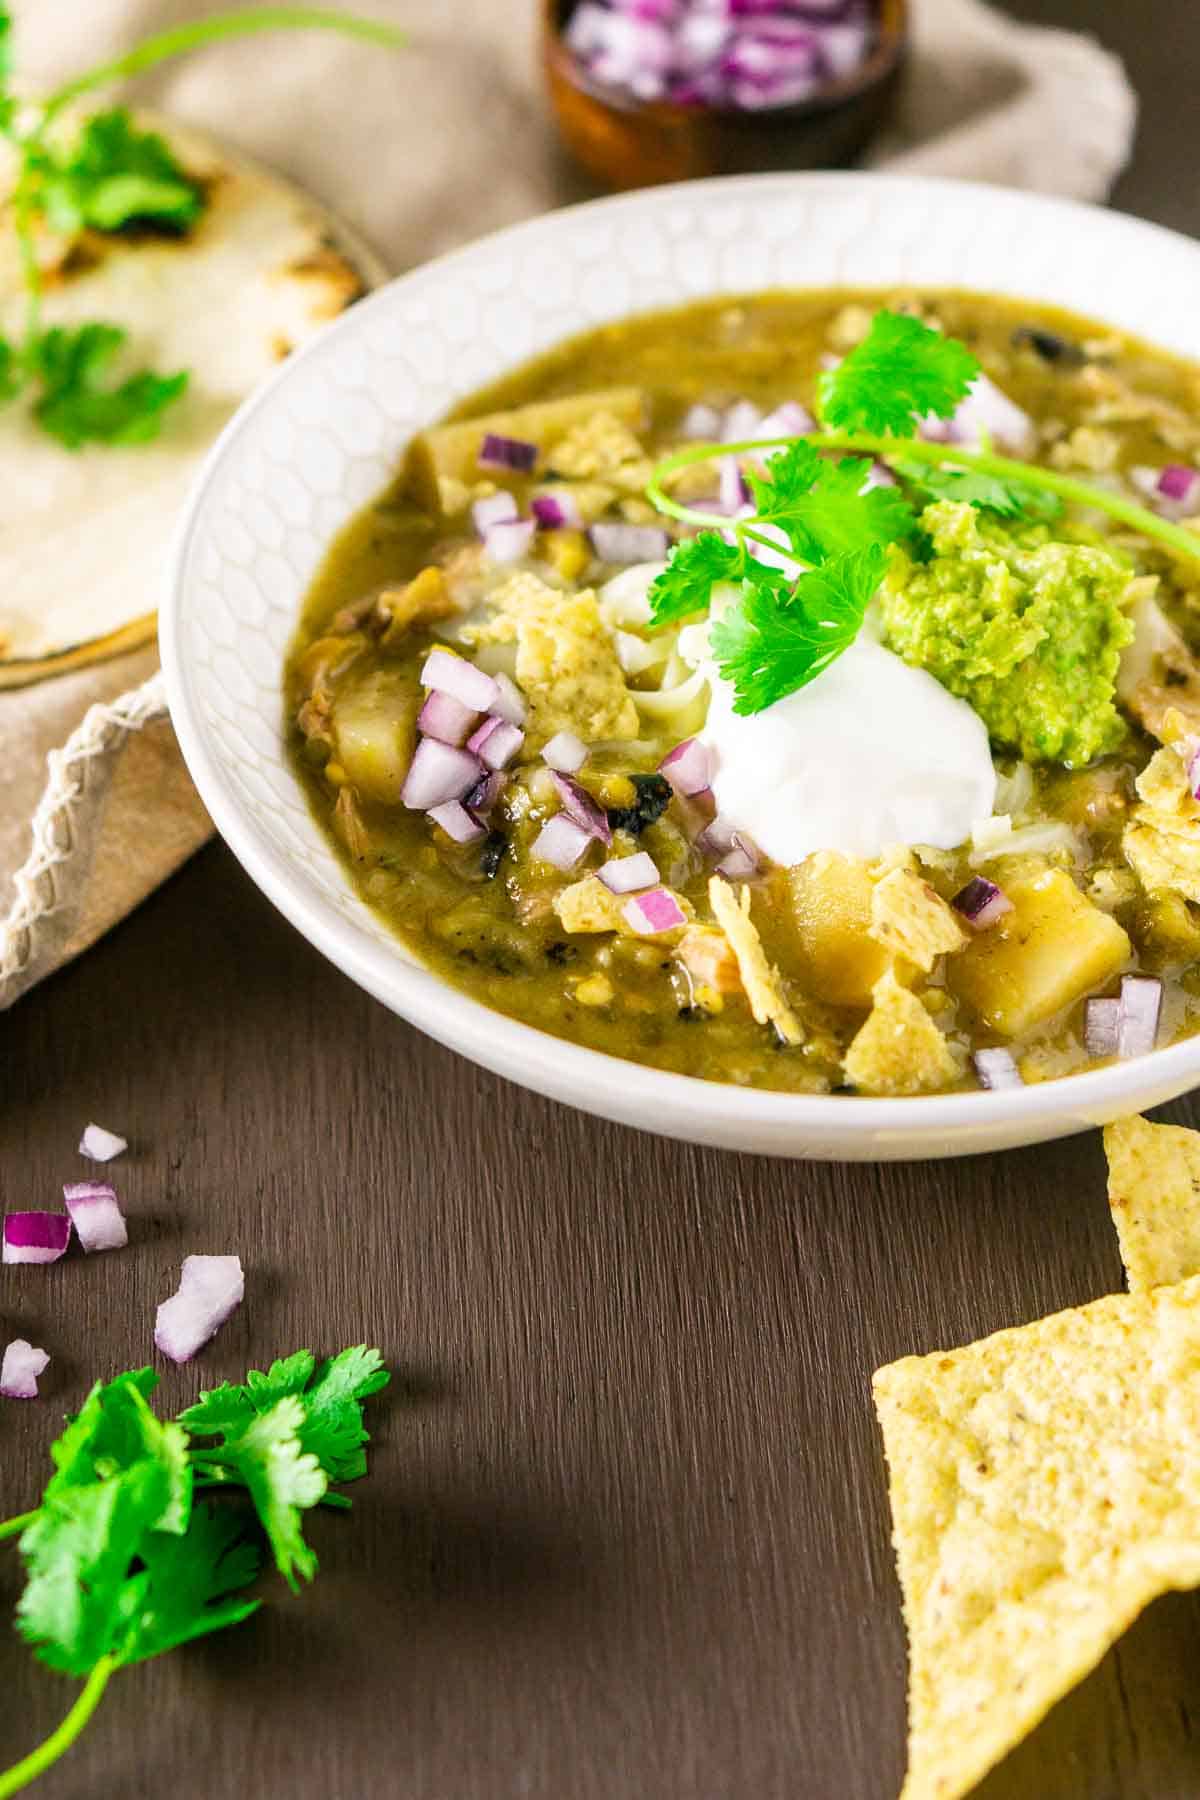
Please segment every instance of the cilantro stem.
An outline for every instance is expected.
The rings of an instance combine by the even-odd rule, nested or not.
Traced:
[[[1070,475],[1003,456],[989,450],[971,450],[919,440],[833,431],[807,433],[807,440],[815,449],[873,456],[885,461],[895,454],[932,465],[948,464],[1018,481],[1102,512],[1187,558],[1200,561],[1200,535],[1164,519],[1131,499],[1093,486]],[[729,518],[681,505],[664,491],[663,483],[676,471],[721,456],[785,447],[795,441],[794,436],[708,445],[691,446],[661,461],[654,470],[646,493],[658,510],[680,521],[714,529],[728,529]],[[751,536],[752,519],[742,529]]]
[[[52,92],[44,102],[43,125],[77,97],[111,82],[134,76],[162,62],[220,40],[275,30],[304,29],[327,30],[397,48],[407,43],[406,34],[385,22],[321,8],[298,6],[267,6],[250,11],[222,13],[159,33],[146,39],[129,52],[79,75]]]
[[[56,1730],[32,1753],[0,1774],[0,1800],[6,1800],[32,1783],[73,1746],[95,1711],[111,1676],[118,1665],[115,1657],[110,1654],[101,1657],[94,1667],[76,1701]]]
[[[21,1534],[38,1516],[38,1510],[33,1510],[9,1519],[0,1523],[0,1540]]]

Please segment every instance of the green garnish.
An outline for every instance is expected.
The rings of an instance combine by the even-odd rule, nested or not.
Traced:
[[[27,1579],[17,1610],[17,1628],[49,1667],[87,1682],[60,1728],[35,1751],[0,1775],[0,1800],[25,1788],[71,1746],[89,1719],[114,1671],[245,1620],[261,1603],[243,1596],[260,1571],[263,1538],[292,1589],[316,1573],[316,1557],[304,1539],[302,1514],[319,1503],[349,1505],[328,1486],[366,1473],[362,1402],[390,1379],[378,1352],[358,1345],[319,1365],[307,1350],[248,1375],[246,1384],[213,1389],[172,1423],[159,1420],[148,1403],[158,1378],[151,1369],[132,1371],[95,1388],[50,1451],[56,1468],[37,1510],[0,1525],[0,1537],[17,1536]],[[195,1503],[195,1490],[207,1486],[240,1490],[252,1505]]]
[[[222,39],[281,29],[322,29],[396,48],[405,35],[383,22],[307,7],[276,6],[243,13],[221,14],[147,38],[124,55],[77,76],[40,101],[27,101],[11,92],[11,15],[0,0],[0,133],[14,148],[18,164],[11,200],[26,300],[26,330],[17,342],[0,338],[0,405],[31,389],[34,415],[42,428],[72,450],[90,442],[119,446],[144,442],[159,434],[164,413],[187,389],[186,371],[165,375],[134,370],[106,387],[104,378],[128,334],[117,324],[95,321],[71,329],[42,327],[42,286],[37,237],[39,228],[70,238],[85,229],[110,235],[135,226],[181,234],[196,222],[206,205],[203,187],[189,176],[160,134],[138,130],[123,107],[97,112],[64,141],[54,122],[72,101],[107,84]]]
[[[1179,555],[1200,561],[1200,536],[1123,496],[1058,472],[981,449],[924,441],[915,436],[923,417],[950,418],[981,371],[969,348],[907,316],[880,311],[862,343],[817,383],[821,428],[805,436],[690,446],[660,462],[646,492],[659,511],[705,530],[675,546],[666,569],[650,589],[651,623],[661,626],[699,615],[710,606],[718,583],[736,583],[739,591],[711,625],[710,642],[720,672],[734,686],[736,712],[754,714],[812,681],[855,641],[887,565],[886,547],[900,544],[922,553],[915,506],[951,499],[1004,518],[1053,522],[1067,502],[1100,511]],[[735,520],[678,503],[664,486],[681,469],[723,456],[775,451],[761,472],[746,471],[754,501],[754,516]],[[753,552],[763,544],[805,566],[794,580]],[[884,463],[903,485],[862,488],[869,467],[864,458]]]

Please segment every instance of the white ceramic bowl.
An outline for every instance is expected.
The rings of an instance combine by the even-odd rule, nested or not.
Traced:
[[[282,369],[230,422],[203,469],[181,524],[160,625],[173,720],[190,770],[219,831],[268,898],[340,969],[396,1012],[467,1057],[542,1093],[619,1121],[692,1141],[800,1158],[893,1159],[946,1156],[1027,1144],[1071,1133],[1164,1101],[1200,1083],[1200,1037],[1129,1063],[1014,1092],[881,1100],[763,1093],[647,1069],[569,1044],[482,1007],[419,966],[354,895],[308,809],[285,752],[279,680],[302,596],[334,532],[386,484],[409,437],[463,396],[566,336],[637,311],[776,286],[949,285],[1061,303],[1200,359],[1200,247],[1160,229],[1098,209],[971,184],[847,174],[747,177],[653,190],[559,212],[508,230],[409,274],[360,303]]]

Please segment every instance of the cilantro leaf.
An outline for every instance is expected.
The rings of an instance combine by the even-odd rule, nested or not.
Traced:
[[[148,224],[177,233],[187,230],[204,208],[204,190],[187,175],[160,134],[137,130],[124,108],[97,113],[82,128],[68,152],[60,158],[51,155],[43,162],[37,197],[50,229],[71,236],[86,227],[111,233],[133,224]]]
[[[121,1652],[132,1631],[150,1579],[144,1570],[133,1567],[140,1548],[167,1504],[170,1484],[161,1465],[149,1459],[89,1485],[67,1486],[44,1504],[19,1541],[28,1579],[17,1608],[17,1628],[44,1662],[60,1672],[86,1676],[102,1656]]]
[[[209,1633],[237,1624],[259,1609],[260,1601],[231,1598],[256,1580],[262,1562],[258,1548],[246,1535],[244,1522],[232,1507],[197,1506],[183,1537],[154,1532],[142,1541],[140,1556],[148,1576],[140,1591],[140,1611],[121,1655],[123,1663],[145,1660]]]
[[[908,437],[914,437],[919,419],[930,414],[943,419],[952,416],[980,369],[977,361],[964,344],[929,328],[915,318],[883,310],[876,314],[866,338],[834,369],[822,374],[817,396],[825,423],[836,429]]]
[[[0,3],[0,131],[7,134],[11,128],[16,108],[16,98],[7,90],[13,71],[12,40],[12,18],[9,8]]]
[[[77,328],[52,327],[28,348],[29,360],[44,389],[33,409],[41,425],[70,449],[91,441],[122,445],[145,442],[159,434],[162,412],[184,392],[188,378],[186,372],[161,377],[149,371],[137,372],[113,387],[102,386],[113,357],[127,339],[127,333],[117,326],[93,322]]]
[[[743,585],[741,600],[710,626],[710,645],[721,673],[735,688],[734,712],[752,715],[811,682],[853,643],[884,572],[885,552],[879,545],[870,546],[835,558],[803,575],[791,592],[748,579]]]
[[[676,543],[666,568],[651,584],[648,593],[651,627],[676,623],[702,612],[709,606],[713,587],[720,582],[740,580],[745,568],[745,551],[737,545],[728,543],[716,531],[701,531],[698,536]]]
[[[57,1470],[45,1489],[45,1500],[52,1501],[77,1488],[106,1481],[143,1462],[152,1461],[162,1469],[167,1490],[163,1510],[154,1522],[157,1529],[174,1534],[184,1531],[191,1503],[192,1480],[187,1455],[187,1433],[177,1424],[163,1424],[149,1407],[148,1398],[158,1384],[158,1376],[151,1368],[126,1373],[108,1384],[97,1384],[50,1451]]]
[[[388,1384],[390,1378],[379,1351],[362,1345],[351,1347],[318,1366],[311,1352],[301,1351],[272,1365],[266,1373],[251,1369],[243,1386],[227,1385],[202,1393],[198,1402],[181,1415],[181,1423],[195,1435],[238,1436],[255,1416],[267,1411],[280,1399],[294,1395],[302,1402],[304,1416],[299,1431],[301,1448],[316,1457],[329,1481],[349,1481],[366,1474],[366,1459],[362,1448],[369,1440],[362,1418],[362,1401]]]
[[[798,559],[812,565],[873,545],[884,547],[907,536],[915,523],[912,508],[896,487],[878,486],[863,490],[870,468],[863,458],[850,456],[834,462],[819,455],[809,442],[801,438],[770,460],[765,473],[746,471],[756,505],[756,522],[782,526]]]
[[[300,1434],[305,1418],[304,1401],[294,1393],[278,1400],[267,1411],[255,1415],[236,1436],[227,1437],[220,1449],[205,1453],[216,1467],[225,1469],[248,1490],[273,1553],[277,1568],[294,1591],[298,1586],[297,1575],[311,1580],[317,1569],[317,1558],[304,1540],[300,1514],[318,1504],[327,1490],[327,1477],[315,1454],[303,1450]]]
[[[1013,478],[1005,478],[971,469],[926,464],[914,458],[898,455],[889,458],[890,465],[925,501],[946,500],[964,502],[1004,517],[1024,516],[1052,522],[1063,514],[1063,502],[1057,494]]]

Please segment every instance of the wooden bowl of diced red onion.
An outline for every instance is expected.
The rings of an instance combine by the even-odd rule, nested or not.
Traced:
[[[625,189],[716,174],[836,166],[853,161],[885,121],[906,53],[908,16],[906,0],[545,0],[543,52],[548,87],[564,143],[589,174],[608,187]]]

